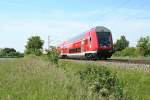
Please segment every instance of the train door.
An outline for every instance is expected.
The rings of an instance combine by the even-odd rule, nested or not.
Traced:
[[[89,36],[89,32],[87,33],[86,33],[84,41],[84,52],[87,52],[89,49],[89,45],[88,47],[89,43],[89,38],[88,40]]]
[[[91,32],[88,33],[87,42],[87,48],[86,46],[87,51],[91,51],[92,47],[92,39]]]
[[[92,48],[92,35],[90,31],[89,36],[89,50],[93,49]]]
[[[84,50],[85,39],[82,39],[81,46],[81,53],[85,51]]]
[[[90,51],[92,48],[92,38],[91,34],[92,36],[91,32],[88,32],[85,39],[85,43],[84,47],[86,51]]]

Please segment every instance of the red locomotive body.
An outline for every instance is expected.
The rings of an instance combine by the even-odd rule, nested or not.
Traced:
[[[84,33],[83,33],[76,37],[71,39],[71,40],[66,41],[58,47],[59,49],[61,59],[62,58],[78,58],[95,59],[99,59],[103,58],[106,59],[111,57],[112,55],[113,47],[113,43],[111,31],[105,27],[101,26],[98,26],[94,28]]]

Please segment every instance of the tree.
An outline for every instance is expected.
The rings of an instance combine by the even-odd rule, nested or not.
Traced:
[[[15,53],[17,51],[13,48],[5,48],[2,50],[4,54]]]
[[[1,49],[0,52],[0,57],[23,57],[23,54],[22,54],[18,52],[13,48],[3,48],[5,49]]]
[[[137,45],[138,50],[141,56],[145,56],[150,55],[150,37],[148,36],[144,37],[141,37],[138,42]]]
[[[34,54],[38,56],[42,54],[42,52],[44,41],[42,40],[41,39],[39,36],[32,36],[34,37],[30,37],[27,42],[27,45],[24,47],[26,47],[25,54]]]
[[[129,47],[129,41],[126,40],[125,36],[121,36],[121,38],[117,40],[116,44],[114,44],[114,50],[116,51],[120,51],[126,48],[127,47]]]

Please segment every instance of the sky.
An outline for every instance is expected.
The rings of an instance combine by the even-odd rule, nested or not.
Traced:
[[[108,28],[112,31],[114,42],[119,39],[121,35],[125,35],[127,39],[130,43],[130,46],[135,46],[140,37],[150,36],[150,0],[58,0],[2,0],[0,2],[0,48],[10,47],[14,48],[18,51],[23,52],[28,38],[32,36],[40,36],[45,42],[44,48],[47,48],[48,37],[50,35],[51,45],[57,45],[68,39],[86,31],[96,26],[104,26]]]

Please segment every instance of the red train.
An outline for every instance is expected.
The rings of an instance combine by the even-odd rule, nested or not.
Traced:
[[[59,53],[60,51],[60,57],[63,58],[70,58],[87,59],[106,59],[111,57],[113,52],[113,44],[112,35],[111,31],[107,28],[103,26],[98,26],[94,28],[93,28],[88,31],[81,34],[80,35],[69,40],[64,42],[58,48]]]

